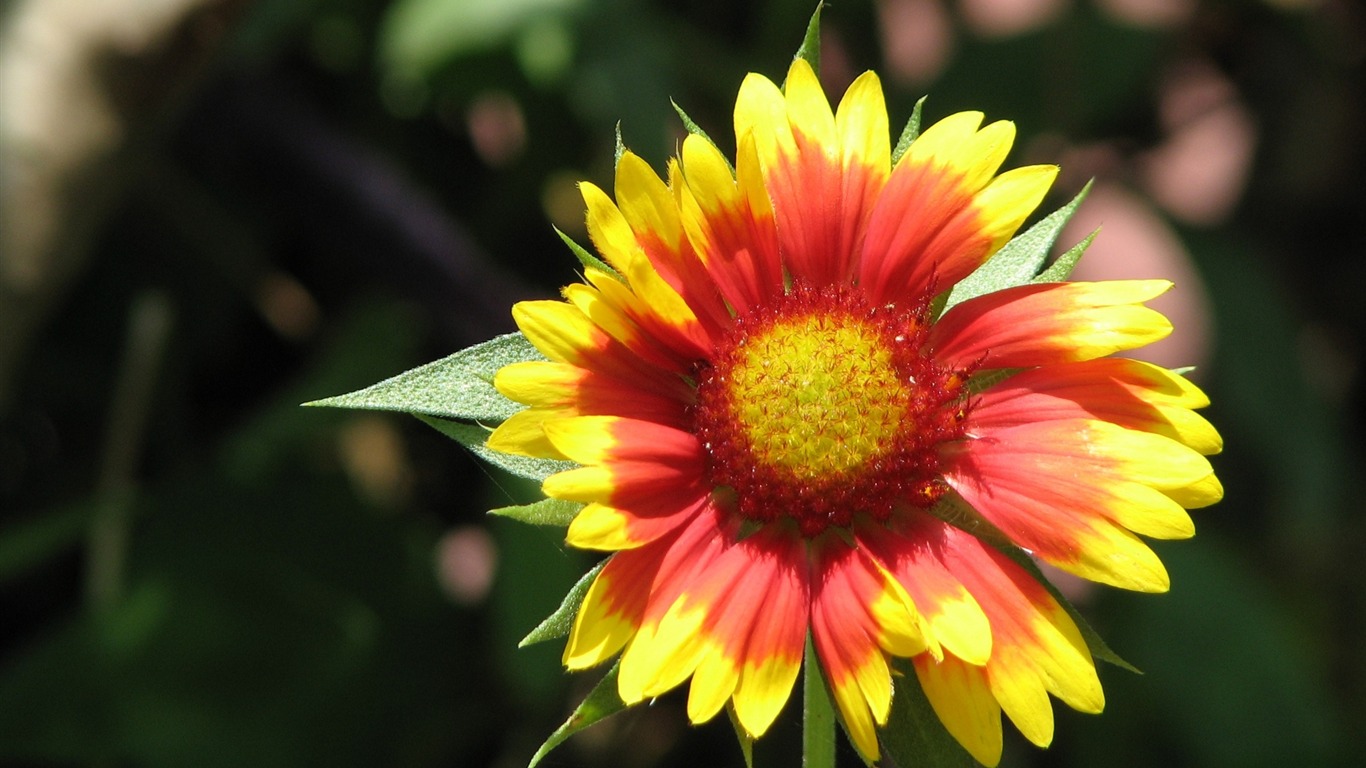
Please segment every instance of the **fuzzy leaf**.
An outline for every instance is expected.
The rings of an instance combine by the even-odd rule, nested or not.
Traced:
[[[625,282],[624,278],[612,267],[591,253],[563,232],[556,227],[552,227],[555,232],[585,268],[597,270],[610,275],[619,281]]]
[[[809,64],[818,77],[821,71],[820,64],[820,19],[824,3],[819,2],[810,20],[802,43],[796,54],[795,58],[805,59]]]
[[[1032,280],[1037,283],[1052,282],[1061,282],[1067,280],[1079,260],[1101,230],[1097,227],[1080,242],[1062,254],[1046,269]]]
[[[576,467],[572,462],[533,458],[503,453],[489,449],[485,444],[491,430],[481,425],[441,419],[418,415],[419,419],[463,445],[481,459],[516,476],[543,482],[547,476]]]
[[[550,498],[546,498],[530,504],[497,508],[490,510],[489,514],[504,517],[528,524],[543,526],[566,527],[582,507],[582,503]]]
[[[307,403],[306,406],[315,406],[402,412],[451,419],[462,419],[496,424],[525,407],[504,397],[492,385],[493,376],[502,367],[510,363],[546,359],[519,333],[512,333],[475,345],[437,361],[423,365],[361,390]]]
[[[946,309],[970,298],[1029,283],[1041,270],[1061,230],[1087,195],[1091,186],[1089,182],[1072,201],[1037,223],[1025,232],[1013,238],[985,263],[953,288],[947,302]]]
[[[979,764],[946,730],[922,690],[910,659],[893,657],[892,661],[893,673],[897,677],[891,710],[887,725],[880,729],[879,739],[885,758],[878,764],[885,768],[978,768]]]
[[[605,567],[608,559],[604,559],[586,573],[566,594],[560,606],[520,641],[517,647],[523,647],[545,641],[568,636],[578,611],[587,592],[600,571]]]
[[[548,753],[571,736],[626,708],[617,692],[617,680],[619,664],[614,664],[611,668],[573,713],[543,744],[531,759],[528,768],[535,768]]]
[[[677,102],[671,100],[671,104],[683,123],[685,128],[690,134],[698,135],[720,151],[719,147],[711,137],[699,126],[690,117]],[[720,152],[733,177],[735,173],[734,166],[724,152]]]
[[[913,111],[896,144],[891,158],[893,168],[919,135],[922,116],[922,110],[926,97],[922,96],[915,104]]]
[[[614,161],[614,169],[618,166],[621,158],[624,154],[626,150],[622,137],[621,126],[621,122],[617,121],[615,128]]]

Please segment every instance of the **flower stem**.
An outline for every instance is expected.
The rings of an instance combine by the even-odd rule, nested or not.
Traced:
[[[119,602],[125,589],[127,551],[131,529],[132,490],[149,414],[152,408],[156,377],[171,330],[172,312],[169,299],[160,291],[150,291],[138,297],[132,308],[124,357],[113,395],[96,489],[101,501],[94,513],[87,536],[86,596],[95,609],[108,610]]]
[[[835,716],[816,657],[811,637],[807,636],[804,669],[803,768],[835,768]]]

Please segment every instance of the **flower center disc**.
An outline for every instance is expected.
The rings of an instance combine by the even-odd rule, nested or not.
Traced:
[[[739,346],[730,370],[729,385],[737,419],[756,461],[789,471],[794,478],[810,481],[859,469],[871,459],[885,453],[901,429],[907,410],[908,390],[898,379],[891,353],[874,330],[847,316],[812,315],[775,324],[760,335],[749,337]]]
[[[847,527],[860,512],[885,521],[899,505],[931,506],[947,490],[938,474],[939,444],[961,437],[965,408],[962,373],[945,369],[922,352],[929,322],[924,305],[908,311],[891,306],[868,308],[858,293],[831,288],[822,290],[796,287],[776,304],[737,319],[733,332],[698,374],[698,401],[693,412],[695,430],[709,454],[709,477],[723,503],[731,504],[741,516],[763,523],[789,516],[797,521],[805,535],[814,536],[832,526]]]

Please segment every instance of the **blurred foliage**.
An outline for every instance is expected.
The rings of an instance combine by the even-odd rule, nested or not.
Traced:
[[[91,243],[91,258],[63,289],[58,311],[34,332],[0,416],[0,764],[119,766],[522,766],[598,680],[560,671],[557,642],[517,648],[594,559],[565,549],[553,530],[485,516],[485,510],[533,502],[535,486],[482,466],[427,425],[399,416],[297,408],[299,403],[353,390],[511,329],[510,302],[554,293],[576,267],[551,226],[584,241],[577,179],[609,185],[617,124],[626,144],[659,167],[684,135],[670,98],[727,148],[732,98],[746,71],[782,74],[812,9],[808,0],[701,0],[257,0],[238,20],[214,65],[135,155],[131,180]],[[1169,596],[1081,593],[1077,601],[1112,647],[1146,674],[1105,667],[1108,712],[1095,718],[1060,710],[1055,746],[1040,752],[1014,737],[1003,765],[1340,766],[1353,765],[1366,712],[1366,520],[1349,489],[1362,460],[1366,187],[1366,17],[1352,1],[1175,3],[1177,17],[1140,23],[1115,13],[1120,3],[1073,1],[1027,30],[991,35],[972,14],[986,2],[845,0],[825,11],[824,74],[835,91],[866,67],[882,70],[896,126],[925,92],[927,121],[964,107],[1015,120],[1021,133],[1016,161],[1063,161],[1055,209],[1092,175],[1147,196],[1143,160],[1168,138],[1162,101],[1173,72],[1194,60],[1216,71],[1251,117],[1258,139],[1249,177],[1230,211],[1198,222],[1155,206],[1206,282],[1215,333],[1212,357],[1196,361],[1228,450],[1214,461],[1229,491],[1223,504],[1197,514],[1198,538],[1160,549],[1175,583]],[[676,694],[571,738],[544,765],[680,766],[744,764],[725,721],[691,729]],[[907,23],[906,8],[942,8],[943,67],[914,76],[892,66],[897,24]],[[756,765],[795,765],[796,724],[789,718],[754,748]],[[167,307],[164,332],[134,321],[147,301]],[[89,569],[95,553],[113,554],[108,570]]]

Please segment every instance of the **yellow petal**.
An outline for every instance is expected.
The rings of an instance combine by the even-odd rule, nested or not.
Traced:
[[[737,664],[725,654],[719,646],[709,644],[705,654],[694,672],[689,694],[687,708],[690,721],[697,725],[714,717],[731,697],[739,684],[740,672]]]
[[[634,548],[647,542],[632,539],[629,533],[629,519],[620,510],[598,503],[589,503],[574,516],[566,532],[566,542],[571,546],[582,549],[605,551],[616,551]]]
[[[1082,540],[1081,551],[1075,554],[1075,559],[1066,561],[1050,558],[1049,562],[1063,570],[1086,579],[1140,592],[1157,593],[1166,592],[1170,587],[1170,579],[1165,568],[1155,553],[1132,533],[1118,526],[1100,522]]]
[[[532,406],[557,406],[571,403],[577,386],[586,374],[583,369],[566,364],[544,361],[530,361],[504,365],[494,376],[493,384],[499,393],[514,401]]]
[[[629,704],[642,700],[658,690],[657,681],[669,675],[670,665],[677,665],[679,657],[699,664],[703,654],[697,653],[697,644],[702,642],[701,627],[707,615],[706,605],[688,605],[689,599],[684,595],[678,599],[656,626],[644,625],[623,653],[619,670],[618,687],[623,701]]]
[[[1212,472],[1200,479],[1183,487],[1163,489],[1165,494],[1187,509],[1193,509],[1205,507],[1215,503],[1223,498],[1224,492],[1222,484]]]
[[[591,466],[572,469],[549,476],[543,481],[542,490],[547,496],[573,501],[592,502],[608,498],[618,485],[609,467]]]
[[[609,337],[576,307],[561,301],[521,301],[513,306],[512,313],[516,323],[531,344],[553,361],[575,363],[609,343]]]
[[[859,76],[850,86],[841,100],[835,118],[846,167],[855,163],[877,170],[884,179],[890,172],[890,146],[888,114],[880,81],[875,73],[868,71]]]
[[[981,671],[951,656],[946,656],[941,663],[923,656],[916,659],[915,667],[918,678],[933,709],[950,734],[977,760],[987,766],[994,768],[1000,760],[1003,737],[1000,719],[1000,708],[989,688]]]
[[[991,690],[1004,712],[1024,737],[1037,746],[1046,747],[1051,743],[1054,727],[1054,717],[1051,700],[1039,677],[1032,670],[1008,669],[1000,674],[994,664],[989,679]]]
[[[817,146],[832,152],[836,149],[836,127],[833,113],[817,76],[806,59],[796,58],[790,67],[784,86],[788,118],[794,132],[801,132]]]
[[[734,112],[735,134],[739,142],[743,142],[749,136],[754,143],[760,165],[770,166],[776,162],[780,146],[786,153],[796,149],[788,119],[787,106],[782,92],[769,80],[761,75],[750,73],[743,81],[738,93]]]
[[[569,670],[585,669],[601,663],[615,655],[636,632],[636,625],[612,610],[607,594],[610,590],[610,583],[600,573],[587,592],[577,615],[563,654],[563,662]]]
[[[917,165],[932,164],[945,165],[950,158],[957,158],[960,154],[959,149],[971,139],[978,129],[984,116],[981,112],[970,111],[957,113],[941,119],[922,132],[911,145],[901,159],[899,163],[912,163]]]
[[[989,621],[975,598],[963,588],[956,596],[943,598],[936,607],[936,611],[928,616],[932,634],[941,646],[968,664],[979,666],[986,663],[990,656],[992,647],[992,636]]]
[[[1111,488],[1120,501],[1107,509],[1107,514],[1118,523],[1138,534],[1157,539],[1183,539],[1192,537],[1195,532],[1194,524],[1186,510],[1168,496],[1148,486],[1135,483],[1114,483]]]
[[[676,244],[680,241],[681,231],[677,204],[672,192],[644,160],[630,151],[625,151],[618,161],[616,171],[616,203],[629,226],[637,233],[650,233],[665,244]]]
[[[638,258],[643,258],[639,244],[626,218],[609,196],[598,187],[589,182],[580,182],[580,191],[587,207],[586,222],[590,238],[598,251],[609,264],[620,273]]]
[[[779,654],[768,658],[757,664],[746,664],[741,671],[740,683],[733,696],[736,718],[750,735],[757,737],[766,732],[790,697],[801,663],[800,657],[792,658]]]
[[[975,197],[973,204],[983,225],[983,233],[993,239],[992,252],[1000,248],[1039,205],[1056,178],[1059,170],[1055,165],[1036,165],[1012,169],[992,179]]]
[[[497,427],[486,441],[486,446],[492,450],[504,453],[539,458],[546,458],[564,460],[568,458],[556,449],[546,435],[544,428],[546,423],[563,417],[565,413],[558,409],[528,408],[514,414]]]

